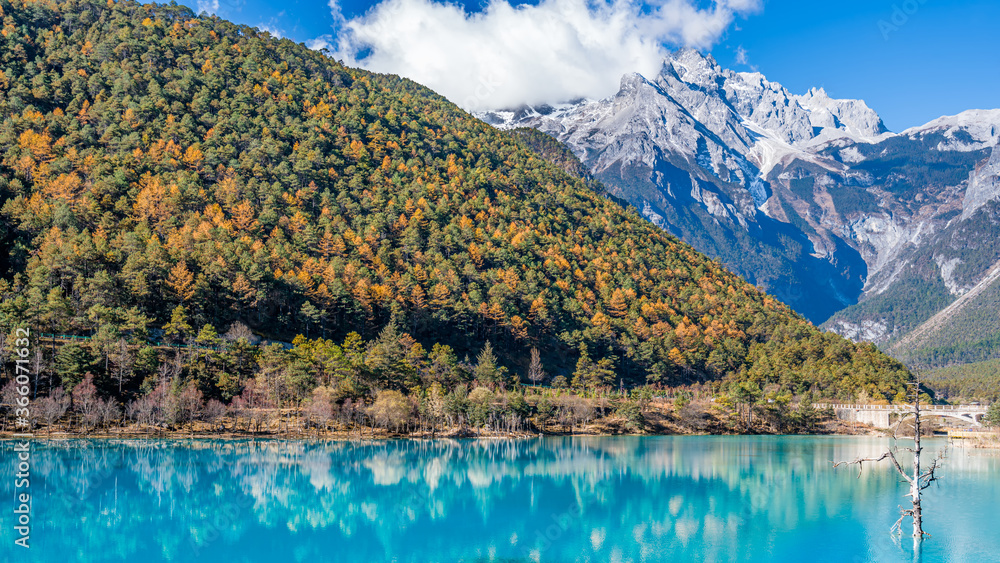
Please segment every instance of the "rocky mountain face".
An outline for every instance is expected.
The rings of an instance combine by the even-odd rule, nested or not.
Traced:
[[[888,131],[877,113],[860,100],[837,100],[817,88],[799,96],[758,73],[733,72],[694,50],[680,50],[667,58],[657,76],[624,75],[619,92],[607,99],[485,113],[479,116],[496,127],[534,127],[565,143],[614,194],[631,202],[651,221],[718,259],[785,301],[811,320],[854,338],[884,343],[900,338],[980,283],[1000,258],[992,243],[1000,232],[1000,153],[994,150],[1000,137],[1000,110],[967,112],[895,134]]]

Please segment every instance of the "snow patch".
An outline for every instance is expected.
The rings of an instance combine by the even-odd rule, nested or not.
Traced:
[[[841,150],[839,154],[842,161],[849,164],[853,164],[864,161],[866,159],[855,146],[848,146]]]
[[[1000,109],[992,110],[968,110],[953,116],[943,116],[923,125],[905,130],[901,134],[915,139],[931,134],[941,134],[945,137],[935,148],[942,151],[950,150],[968,152],[996,146],[1000,140]]]
[[[946,287],[952,295],[961,296],[967,292],[968,288],[960,285],[953,277],[955,269],[958,265],[962,263],[961,259],[956,257],[949,259],[945,259],[945,257],[940,255],[935,255],[934,259],[940,270],[942,278]]]
[[[663,216],[655,212],[647,200],[645,201],[641,213],[642,216],[661,229],[666,229],[666,222]]]
[[[883,319],[879,320],[873,320],[869,319],[854,323],[842,320],[835,321],[830,327],[830,330],[844,337],[856,342],[878,342],[884,339],[889,333],[887,322]]]

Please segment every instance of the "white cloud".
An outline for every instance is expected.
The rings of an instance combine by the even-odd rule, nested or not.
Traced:
[[[717,0],[708,8],[698,8],[696,0],[659,0],[653,3],[636,0],[542,0],[536,5],[511,6],[506,0],[492,0],[481,12],[468,14],[460,6],[431,0],[384,0],[358,18],[344,19],[335,0],[329,2],[339,31],[334,55],[349,64],[376,71],[402,75],[429,86],[468,110],[511,108],[523,104],[554,103],[582,97],[602,97],[617,92],[620,77],[627,72],[655,75],[666,52],[664,44],[708,48],[722,36],[737,16],[744,16],[761,8],[761,0]],[[312,40],[319,48],[331,46],[326,36]]]
[[[741,44],[736,51],[735,62],[740,65],[747,65],[749,61],[748,60],[748,55],[746,50]]]
[[[332,35],[325,34],[305,42],[307,48],[319,51],[324,49],[333,50],[334,46],[334,40]]]
[[[277,27],[273,18],[268,24],[262,23],[256,24],[256,28],[261,31],[266,32],[270,34],[276,38],[281,39],[285,37],[283,29]]]
[[[197,8],[197,13],[199,14],[203,12],[210,14],[216,14],[219,10],[219,0],[198,0],[196,4]]]

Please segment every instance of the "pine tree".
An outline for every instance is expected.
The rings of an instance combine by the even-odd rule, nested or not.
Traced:
[[[489,341],[487,341],[477,358],[477,362],[473,370],[473,375],[476,380],[485,385],[495,388],[504,389],[507,383],[506,376],[507,372],[506,368],[500,365],[498,360]]]
[[[59,378],[64,389],[71,392],[78,383],[83,380],[84,374],[94,369],[95,362],[88,350],[76,342],[70,342],[60,347],[55,359],[55,371]]]
[[[308,339],[310,327],[314,326],[319,323],[322,316],[322,313],[311,302],[307,301],[301,306],[300,315],[302,319],[302,323],[306,330],[306,336]]]
[[[185,341],[192,331],[192,328],[188,321],[187,312],[184,306],[179,305],[171,312],[171,319],[169,323],[163,326],[164,336],[172,341],[180,343]]]

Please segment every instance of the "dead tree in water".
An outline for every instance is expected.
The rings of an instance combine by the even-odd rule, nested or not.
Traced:
[[[912,507],[907,509],[901,508],[901,515],[891,529],[893,533],[902,533],[901,526],[907,516],[911,517],[913,525],[912,537],[913,537],[915,554],[919,552],[919,547],[925,533],[922,526],[921,493],[937,480],[936,473],[944,454],[936,457],[928,470],[921,472],[921,420],[919,398],[920,390],[919,381],[915,380],[910,384],[913,388],[914,397],[912,408],[897,424],[897,430],[900,423],[911,416],[914,420],[914,448],[898,448],[895,444],[895,430],[893,436],[893,446],[879,457],[867,458],[859,458],[852,461],[843,461],[834,463],[834,467],[857,464],[859,468],[859,479],[865,462],[879,462],[888,458],[897,471],[910,484],[910,490],[905,496],[911,497]],[[912,472],[907,472],[901,465],[898,458],[901,449],[913,453]]]

